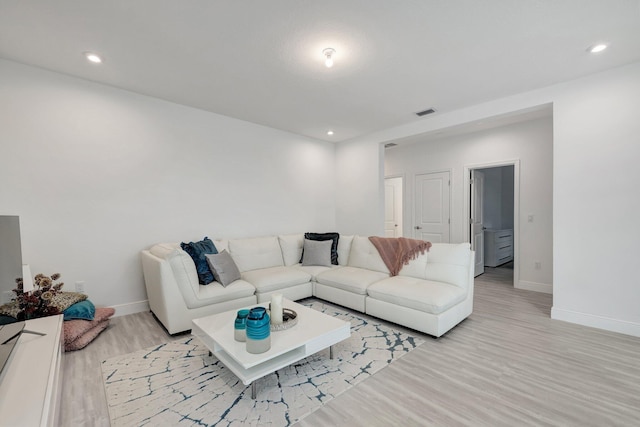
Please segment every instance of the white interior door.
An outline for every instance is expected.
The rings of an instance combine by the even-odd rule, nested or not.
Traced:
[[[450,243],[450,175],[448,171],[444,172],[431,173],[416,175],[415,180],[415,206],[414,225],[413,229],[414,233],[414,238],[429,241],[435,243]]]
[[[484,189],[484,173],[478,170],[471,170],[471,187],[470,191],[471,197],[471,216],[470,220],[471,234],[471,248],[475,253],[475,270],[474,277],[484,273],[484,221],[483,217],[484,203],[483,199]]]
[[[402,208],[403,204],[403,181],[402,177],[385,178],[385,237],[401,237],[403,228],[402,220],[403,212]]]

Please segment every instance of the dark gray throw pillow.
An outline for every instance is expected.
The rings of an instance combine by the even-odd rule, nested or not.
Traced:
[[[304,234],[304,238],[317,241],[332,240],[331,255],[331,262],[334,266],[339,264],[337,250],[339,238],[339,233],[335,232],[319,233],[308,232]]]
[[[302,261],[302,266],[332,266],[331,257],[331,253],[332,241],[330,240],[320,241],[305,239],[303,247],[304,251]]]
[[[215,280],[225,287],[236,280],[240,280],[241,275],[236,264],[227,251],[223,250],[220,254],[207,254],[206,256],[207,262],[215,278]]]

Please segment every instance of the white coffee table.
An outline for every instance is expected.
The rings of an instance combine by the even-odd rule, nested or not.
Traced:
[[[252,384],[252,399],[256,397],[256,380],[326,348],[330,348],[330,358],[333,358],[333,345],[350,337],[350,323],[325,314],[288,300],[284,300],[283,306],[298,312],[298,323],[289,329],[271,333],[271,349],[258,355],[246,352],[246,343],[234,340],[234,326],[237,310],[230,311],[193,320],[192,334],[198,337],[218,360],[229,369],[246,385]],[[255,305],[267,307],[268,303]]]

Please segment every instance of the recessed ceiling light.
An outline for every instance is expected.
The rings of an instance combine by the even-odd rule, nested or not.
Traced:
[[[334,133],[332,130],[329,130],[327,133],[327,135],[331,136],[335,134]]]
[[[593,53],[598,53],[604,51],[606,48],[607,50],[608,45],[604,43],[601,43],[590,46],[587,50],[588,52]]]
[[[84,55],[88,61],[98,64],[103,62],[102,58],[98,55],[96,53],[90,52],[85,52]]]

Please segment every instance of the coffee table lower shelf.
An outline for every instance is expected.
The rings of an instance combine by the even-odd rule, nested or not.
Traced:
[[[255,399],[257,394],[256,387],[256,381],[261,378],[267,375],[292,364],[309,356],[302,347],[300,347],[249,369],[245,369],[223,351],[211,352],[219,361],[229,369],[246,385],[252,385],[251,398]],[[330,359],[333,359],[333,346],[330,346]]]
[[[245,343],[236,342],[233,337],[233,327],[236,311],[227,312],[193,320],[192,334],[199,338],[215,357],[226,367],[230,370],[246,385],[252,385],[252,398],[256,397],[256,380],[325,349],[329,348],[329,357],[333,358],[333,345],[350,337],[350,323],[338,319],[287,300],[285,307],[294,309],[299,315],[299,323],[286,331],[271,332],[271,349],[261,354],[251,354],[246,351]]]

